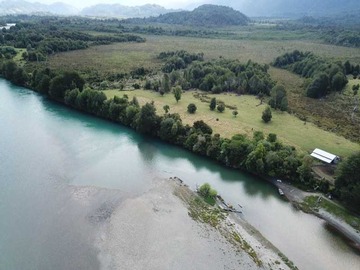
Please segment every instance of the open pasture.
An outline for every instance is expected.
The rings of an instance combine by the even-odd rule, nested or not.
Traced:
[[[170,109],[170,113],[179,113],[184,123],[192,125],[196,120],[203,120],[213,128],[214,132],[229,138],[238,133],[245,134],[252,136],[253,131],[260,130],[266,134],[271,133],[276,133],[280,141],[294,146],[298,149],[305,152],[309,152],[316,148],[321,148],[334,153],[343,157],[347,156],[356,150],[360,150],[360,146],[330,132],[324,131],[313,124],[302,121],[296,117],[285,112],[273,111],[273,117],[271,123],[265,124],[261,119],[262,112],[265,108],[266,104],[260,104],[260,100],[252,96],[245,95],[239,96],[233,94],[207,95],[208,97],[223,101],[226,105],[236,106],[239,113],[237,117],[234,117],[231,110],[227,108],[222,114],[216,111],[210,111],[209,107],[209,103],[203,102],[194,96],[198,93],[202,92],[188,91],[183,93],[180,102],[176,102],[174,96],[170,93],[163,96],[156,92],[144,90],[123,91],[115,90],[107,90],[103,92],[110,98],[116,95],[122,97],[125,93],[131,99],[135,95],[141,104],[148,102],[154,101],[158,115],[164,114],[163,105],[169,105]],[[195,114],[188,114],[187,109],[188,103],[193,103],[197,106],[197,110]]]

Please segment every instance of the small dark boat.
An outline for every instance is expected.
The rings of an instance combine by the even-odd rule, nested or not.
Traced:
[[[278,191],[281,196],[284,196],[284,193],[282,189],[278,188]]]

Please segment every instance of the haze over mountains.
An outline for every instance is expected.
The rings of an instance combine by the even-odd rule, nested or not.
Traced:
[[[20,14],[49,13],[63,15],[79,15],[109,17],[119,17],[123,18],[138,17],[149,17],[176,11],[173,9],[167,9],[157,4],[156,3],[162,4],[167,3],[166,6],[172,6],[172,2],[176,6],[180,6],[179,1],[171,2],[173,1],[149,0],[140,0],[131,2],[123,0],[108,0],[120,4],[106,4],[107,1],[102,1],[98,0],[99,4],[86,7],[87,3],[94,3],[95,1],[86,2],[75,0],[61,0],[64,2],[59,2],[48,4],[53,0],[0,0],[0,15],[9,14]],[[277,16],[285,16],[298,17],[306,15],[315,16],[325,16],[345,12],[349,12],[360,11],[360,0],[262,0],[195,0],[193,1],[183,1],[181,8],[191,10],[203,4],[209,4],[229,6],[249,16],[264,16],[268,17]],[[82,9],[72,6],[80,4],[84,5]],[[145,5],[132,6],[140,3]],[[154,3],[156,4],[145,4],[147,3]]]

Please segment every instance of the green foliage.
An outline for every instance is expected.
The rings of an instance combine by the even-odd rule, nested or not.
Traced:
[[[224,112],[225,108],[225,105],[222,103],[221,103],[217,106],[217,110],[221,113]]]
[[[180,86],[176,86],[173,90],[174,96],[177,103],[181,98],[182,90]]]
[[[298,167],[297,172],[299,175],[299,179],[303,184],[308,185],[313,181],[312,169],[312,165],[313,161],[311,157],[307,155],[303,158],[303,160],[301,166]]]
[[[0,46],[0,59],[2,58],[9,59],[13,58],[17,53],[14,47],[8,46]]]
[[[243,14],[229,7],[223,6],[212,5],[206,4],[208,5],[203,5],[197,8],[192,11],[187,11],[173,12],[161,15],[158,17],[151,17],[146,19],[138,20],[140,19],[130,20],[130,22],[147,23],[159,23],[174,24],[196,26],[218,26],[241,25],[246,25],[250,20]]]
[[[268,141],[271,143],[275,143],[277,140],[277,135],[273,133],[269,133],[267,138],[267,142]]]
[[[197,108],[195,104],[194,103],[190,103],[187,108],[188,113],[193,114],[196,112]]]
[[[158,128],[160,118],[156,115],[156,109],[153,103],[146,103],[140,110],[140,111],[136,120],[136,127],[137,131],[147,134],[155,134],[155,133]]]
[[[271,109],[270,107],[265,107],[267,108],[263,111],[262,116],[262,120],[266,123],[270,122],[272,118],[272,114]]]
[[[217,195],[217,191],[211,187],[211,185],[207,183],[205,183],[201,185],[199,189],[199,193],[202,197],[206,198],[210,197],[211,198],[215,198]]]
[[[351,68],[347,62],[345,66],[340,63],[336,62],[335,63],[315,55],[309,52],[304,53],[296,50],[291,53],[287,53],[276,58],[272,64],[276,67],[285,68],[303,77],[313,79],[307,89],[307,96],[313,98],[320,98],[332,91],[341,91],[348,82],[346,74]]]
[[[211,127],[202,120],[200,120],[195,122],[194,122],[193,126],[195,130],[196,130],[202,133],[203,134],[210,134],[211,136],[212,132],[213,132]]]
[[[216,107],[217,104],[216,99],[215,97],[211,99],[210,104],[209,106],[211,111],[214,111]]]
[[[168,74],[164,74],[163,79],[161,85],[163,92],[166,93],[170,92],[170,87],[171,89],[169,76]]]
[[[191,54],[183,50],[179,51],[165,52],[160,53],[158,57],[159,59],[166,60],[166,62],[163,67],[162,70],[163,72],[168,73],[181,69],[184,69],[194,61],[203,61],[203,53],[193,54]],[[174,75],[172,75],[176,77],[172,79],[172,83],[174,84],[178,76]]]
[[[238,113],[238,112],[239,111],[235,110],[231,113],[235,116],[233,117],[237,117]]]
[[[7,30],[5,36],[1,35],[0,46],[23,48],[27,48],[27,51],[24,55],[27,61],[42,61],[46,60],[46,56],[59,52],[64,52],[74,50],[85,49],[92,45],[109,44],[115,42],[144,42],[145,40],[141,37],[129,34],[117,33],[113,35],[92,35],[78,31],[87,28],[93,28],[102,24],[94,20],[77,17],[68,18],[49,16],[45,17],[41,16],[24,16],[20,15],[12,19],[17,21],[17,25]],[[3,50],[7,56],[13,54],[13,51],[6,49],[5,50],[0,49],[0,55],[3,55]]]
[[[286,91],[284,86],[280,85],[276,85],[276,86],[272,88],[271,93],[270,92],[271,97],[269,101],[269,105],[273,108],[275,109],[279,109],[282,111],[286,111],[288,107],[288,104]]]
[[[188,67],[184,73],[186,79],[190,84],[191,88],[197,88],[204,91],[213,93],[234,92],[241,94],[246,93],[256,95],[261,94],[269,95],[274,83],[267,72],[268,66],[255,63],[249,61],[245,64],[240,63],[238,60],[230,60],[222,59],[220,60],[215,60],[207,62],[197,62]]]
[[[341,163],[338,169],[337,174],[335,185],[338,191],[340,198],[350,206],[350,207],[359,211],[360,207],[360,177],[359,179],[360,171],[360,151],[352,155],[346,160]]]
[[[78,88],[81,92],[83,89],[83,87],[85,83],[84,79],[76,72],[65,72],[51,79],[49,89],[49,93],[52,98],[62,100],[64,97],[66,91],[71,89]]]
[[[166,115],[170,110],[170,109],[169,105],[164,105],[163,108],[165,112]]]

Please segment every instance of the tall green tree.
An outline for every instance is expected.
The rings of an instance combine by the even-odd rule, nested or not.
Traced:
[[[170,88],[171,88],[169,75],[165,73],[161,84],[163,92],[166,93],[170,92]]]
[[[182,91],[181,87],[180,86],[176,86],[173,91],[176,102],[177,102],[181,99]]]
[[[263,111],[262,116],[262,120],[266,123],[270,122],[272,118],[272,114],[271,109],[269,106]]]
[[[360,176],[359,178],[360,172],[360,152],[356,152],[340,164],[338,169],[337,174],[335,185],[341,199],[345,202],[352,208],[360,212]]]
[[[210,104],[209,106],[211,111],[214,111],[216,107],[217,104],[216,99],[215,97],[211,99]]]
[[[282,111],[286,111],[287,109],[288,104],[286,91],[284,86],[282,85],[277,85],[271,89],[271,97],[269,101],[269,105],[273,108],[275,109],[279,109]]]
[[[85,83],[84,79],[76,72],[65,72],[55,77],[50,81],[49,92],[50,96],[56,99],[63,99],[66,91],[78,88],[80,92],[82,91]]]
[[[136,120],[136,128],[139,132],[147,134],[154,134],[158,128],[160,118],[156,115],[156,109],[153,103],[146,103],[140,110],[140,111]]]

